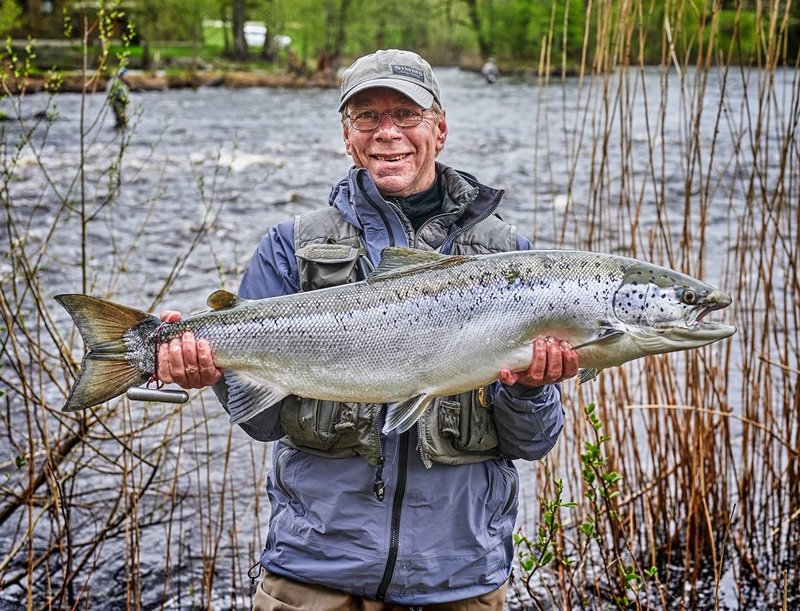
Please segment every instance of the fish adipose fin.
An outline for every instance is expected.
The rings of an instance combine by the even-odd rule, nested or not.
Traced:
[[[230,423],[235,424],[245,422],[280,401],[290,393],[280,388],[263,381],[252,378],[241,373],[226,371],[224,375],[228,388],[228,402],[227,407],[230,417]]]
[[[382,432],[385,434],[393,430],[399,434],[405,432],[413,426],[425,411],[432,398],[425,393],[413,397],[403,402],[392,403],[388,405],[386,420]]]
[[[85,343],[87,350],[82,362],[81,371],[71,390],[63,411],[74,411],[91,407],[112,399],[126,391],[129,387],[139,385],[148,380],[151,374],[141,371],[130,364],[127,358],[127,347],[124,336],[127,331],[137,325],[157,327],[160,323],[159,319],[147,313],[82,294],[67,294],[54,297],[67,311],[73,319]]]
[[[207,305],[213,310],[221,310],[233,308],[246,301],[233,293],[220,289],[210,295],[207,300]]]

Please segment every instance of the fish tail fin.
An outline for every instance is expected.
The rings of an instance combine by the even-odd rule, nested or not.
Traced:
[[[156,328],[160,321],[155,316],[117,304],[81,294],[68,294],[54,297],[67,311],[73,319],[84,341],[87,351],[83,359],[80,373],[71,390],[63,411],[74,411],[91,407],[119,396],[132,386],[140,384],[149,379],[152,372],[144,372],[132,365],[127,358],[128,349],[124,337],[128,330],[143,321],[150,321]],[[144,330],[150,329],[148,324]]]

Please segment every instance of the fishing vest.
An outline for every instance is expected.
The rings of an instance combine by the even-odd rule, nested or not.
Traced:
[[[286,436],[281,441],[298,450],[331,458],[362,457],[375,466],[382,456],[380,440],[380,417],[384,404],[340,402],[294,397],[284,399],[279,419]],[[482,389],[447,397],[435,397],[418,422],[419,439],[418,450],[425,465],[429,468],[433,462],[454,465],[474,463],[495,458],[500,455],[498,437],[491,407]],[[360,230],[347,222],[336,208],[329,207],[295,217],[294,240],[301,290],[308,291],[355,282],[366,277],[369,266],[362,248]],[[516,230],[495,216],[491,216],[456,236],[449,254],[482,254],[511,251],[516,248]]]

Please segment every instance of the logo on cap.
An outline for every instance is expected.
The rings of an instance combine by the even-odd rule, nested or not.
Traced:
[[[418,80],[423,83],[425,82],[424,74],[422,70],[409,66],[405,65],[392,65],[392,73],[396,75],[403,76],[411,78]]]

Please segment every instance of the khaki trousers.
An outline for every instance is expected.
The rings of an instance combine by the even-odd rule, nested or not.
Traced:
[[[503,611],[506,593],[506,585],[484,595],[465,600],[414,607],[386,603],[362,598],[322,586],[302,583],[266,572],[255,593],[253,611],[407,611],[411,610],[436,611]]]

